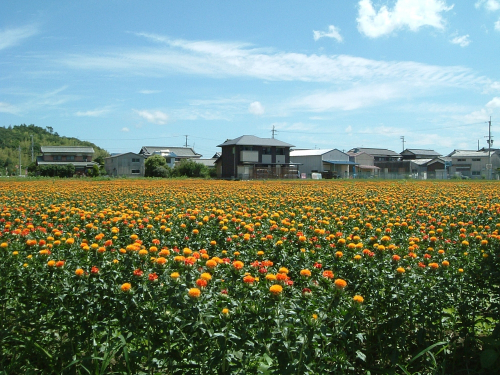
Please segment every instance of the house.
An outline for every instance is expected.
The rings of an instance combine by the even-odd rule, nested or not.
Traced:
[[[500,156],[498,151],[491,151],[491,158],[488,150],[473,151],[469,150],[455,150],[448,155],[451,159],[450,176],[458,176],[468,178],[478,179],[482,178],[489,179],[489,178],[496,179],[498,178],[500,165]]]
[[[349,156],[349,160],[356,164],[352,166],[351,173],[358,178],[365,178],[378,176],[380,168],[374,165],[374,156],[363,152],[346,152]]]
[[[145,156],[130,152],[127,153],[117,154],[113,154],[113,155],[104,159],[104,167],[106,172],[109,176],[120,177],[144,177],[145,171]]]
[[[305,173],[307,177],[311,177],[311,173],[322,173],[324,178],[348,178],[350,175],[350,166],[356,165],[356,162],[350,160],[349,155],[337,149],[306,149],[302,150],[294,150],[290,152],[290,160],[294,163],[299,164],[299,173],[301,174]]]
[[[75,166],[75,174],[87,174],[93,167],[93,166],[98,164],[92,161],[94,150],[92,147],[84,146],[41,146],[41,151],[42,155],[37,157],[36,165],[57,165],[59,166],[71,164]]]
[[[148,146],[143,146],[140,151],[139,154],[143,155],[146,158],[155,154],[165,155],[166,160],[168,165],[172,167],[176,164],[185,159],[190,160],[199,159],[202,155],[195,152],[192,148],[186,147],[170,147]]]
[[[375,166],[377,162],[396,161],[400,160],[401,155],[391,150],[386,149],[374,148],[369,148],[355,147],[347,152],[354,153],[359,153],[363,152],[374,157]]]
[[[432,159],[440,156],[442,155],[437,152],[432,150],[420,149],[405,149],[404,151],[400,153],[401,156],[403,160],[425,159]]]
[[[216,161],[218,177],[226,179],[236,178],[241,179],[291,178],[297,178],[297,165],[290,162],[290,149],[293,145],[278,140],[273,138],[262,138],[251,135],[244,135],[239,137],[225,142],[217,146],[222,148],[221,155]]]

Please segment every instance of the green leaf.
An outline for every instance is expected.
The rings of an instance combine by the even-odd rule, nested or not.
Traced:
[[[499,356],[497,352],[495,350],[491,349],[487,349],[482,352],[480,357],[481,365],[484,368],[489,368],[493,366],[497,360]]]

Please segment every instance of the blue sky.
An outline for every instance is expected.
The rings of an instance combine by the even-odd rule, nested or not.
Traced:
[[[52,128],[60,134],[91,141],[111,152],[138,152],[142,146],[182,146],[186,142],[205,157],[211,157],[225,140],[248,134],[269,138],[273,127],[277,130],[276,138],[302,148],[336,148],[346,151],[354,147],[379,147],[401,152],[403,135],[406,148],[434,149],[445,155],[455,149],[474,149],[485,146],[490,116],[493,136],[498,136],[500,125],[500,0],[448,0],[212,1],[133,1],[129,0],[71,1],[19,1],[3,2],[0,17],[0,126],[28,124]]]

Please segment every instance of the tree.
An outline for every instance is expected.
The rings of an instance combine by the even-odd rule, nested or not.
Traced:
[[[167,177],[169,173],[169,168],[166,162],[165,158],[159,155],[154,155],[146,159],[145,164],[145,177]],[[164,172],[163,170],[167,171],[167,176],[164,176]]]
[[[208,168],[204,165],[191,160],[182,160],[180,164],[174,167],[173,174],[174,176],[179,177],[185,176],[186,177],[206,177],[209,175]]]

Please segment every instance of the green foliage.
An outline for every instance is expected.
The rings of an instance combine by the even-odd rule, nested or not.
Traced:
[[[195,161],[191,160],[182,160],[179,164],[175,166],[172,172],[172,177],[208,177],[209,173],[208,168],[204,165],[200,163],[196,163]]]
[[[36,171],[40,176],[45,177],[72,177],[75,173],[75,166],[71,164],[67,164],[65,165],[39,165]]]
[[[27,167],[32,162],[31,145],[31,135],[33,135],[33,155],[34,159],[41,154],[40,150],[42,146],[89,146],[94,148],[94,158],[99,160],[110,155],[106,150],[100,148],[91,142],[81,141],[75,138],[61,136],[51,127],[44,128],[33,125],[27,125],[23,124],[6,127],[0,127],[0,175],[18,175],[19,171],[16,167],[19,163],[19,146],[21,146],[21,155],[22,175]]]
[[[167,164],[165,158],[159,155],[154,155],[146,159],[145,164],[145,177],[169,177],[170,169]]]

